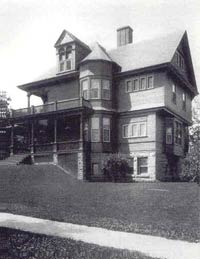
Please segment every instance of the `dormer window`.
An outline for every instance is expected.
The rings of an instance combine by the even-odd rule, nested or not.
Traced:
[[[73,47],[69,46],[65,48],[63,46],[59,51],[59,72],[62,72],[67,71],[72,69],[72,48]]]

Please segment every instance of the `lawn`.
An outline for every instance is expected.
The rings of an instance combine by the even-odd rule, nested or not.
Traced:
[[[114,259],[118,258],[129,259],[154,259],[151,257],[145,256],[144,254],[136,252],[131,252],[127,250],[123,250],[111,248],[103,247],[69,239],[61,239],[61,238],[42,235],[36,234],[10,229],[4,228],[0,228],[1,235],[0,242],[0,259],[28,259],[26,258],[33,259]]]
[[[51,219],[55,220],[82,224],[92,226],[104,227],[109,229],[155,235],[175,239],[194,241],[200,240],[199,227],[199,188],[197,184],[193,183],[92,183],[77,181],[53,166],[24,166],[8,168],[0,167],[0,211]]]

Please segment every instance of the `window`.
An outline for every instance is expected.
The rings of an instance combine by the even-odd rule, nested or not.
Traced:
[[[148,158],[146,157],[139,157],[138,160],[138,175],[145,174],[149,173],[148,172]]]
[[[92,173],[94,176],[99,174],[99,164],[97,163],[93,163],[92,166]]]
[[[153,88],[153,76],[147,76],[147,89]]]
[[[100,97],[100,79],[91,79],[91,83],[90,96],[91,99],[99,99]]]
[[[186,110],[186,96],[185,91],[182,95],[182,109],[185,110]]]
[[[106,100],[110,100],[110,94],[111,96],[110,91],[110,81],[108,80],[102,80],[102,99]]]
[[[132,92],[132,81],[130,80],[128,81],[126,81],[126,91],[127,93]]]
[[[88,100],[89,98],[89,82],[86,78],[86,80],[84,80],[81,82],[82,86],[82,95],[85,100]]]
[[[71,70],[72,68],[72,47],[70,46],[66,47],[68,48],[64,48],[62,47],[59,51],[59,72],[68,71],[66,70]]]
[[[172,127],[167,127],[166,130],[166,144],[172,144]]]
[[[176,52],[175,55],[175,61],[177,66],[184,70],[185,68],[185,64],[184,57],[182,56],[183,55],[178,52]]]
[[[110,142],[110,118],[103,118],[103,142]]]
[[[141,121],[143,122],[137,122],[129,124],[123,125],[122,128],[122,137],[124,138],[139,137],[143,137],[147,136],[147,122],[145,121]]]
[[[137,137],[138,133],[138,125],[136,124],[132,124],[132,137]]]
[[[177,121],[175,121],[175,133],[174,131],[175,137],[175,143],[181,145],[182,143],[182,124]]]
[[[99,122],[99,118],[95,117],[96,118],[92,118],[91,123],[92,121],[91,126],[91,141],[94,142],[99,142],[100,140],[100,131]]]
[[[139,79],[137,78],[133,80],[133,91],[138,91],[139,89]]]
[[[172,84],[172,101],[175,105],[176,103],[176,85],[174,84]]]
[[[138,124],[139,128],[138,136],[146,136],[146,122],[142,122],[144,123],[140,123]]]
[[[146,89],[146,77],[141,77],[140,80],[140,90],[142,90]]]
[[[126,93],[128,93],[140,90],[150,89],[154,87],[154,79],[153,75],[146,75],[148,76],[134,77],[133,79],[129,80],[126,81],[125,90]]]
[[[129,136],[128,131],[129,125],[123,125],[122,128],[122,133],[123,131],[122,135],[123,133],[123,138],[128,138]]]

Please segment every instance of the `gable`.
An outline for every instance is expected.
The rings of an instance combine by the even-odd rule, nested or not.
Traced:
[[[193,68],[190,50],[187,35],[187,33],[185,32],[179,44],[176,49],[172,59],[171,62],[172,65],[178,70],[179,74],[185,78],[195,89],[197,89],[195,77]]]

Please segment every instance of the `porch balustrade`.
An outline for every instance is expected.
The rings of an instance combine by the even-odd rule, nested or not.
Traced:
[[[15,118],[17,117],[21,117],[29,115],[40,114],[57,111],[75,108],[79,108],[84,107],[91,108],[90,102],[89,101],[82,98],[77,98],[73,99],[70,99],[53,102],[42,105],[36,106],[31,106],[31,107],[14,110],[12,110],[11,115],[11,117]]]
[[[34,147],[34,153],[40,153],[49,152],[53,152],[56,145],[56,150],[59,151],[65,151],[78,150],[83,148],[83,142],[79,140],[75,140],[77,141],[73,141],[61,142],[55,143],[39,144],[35,144]]]

